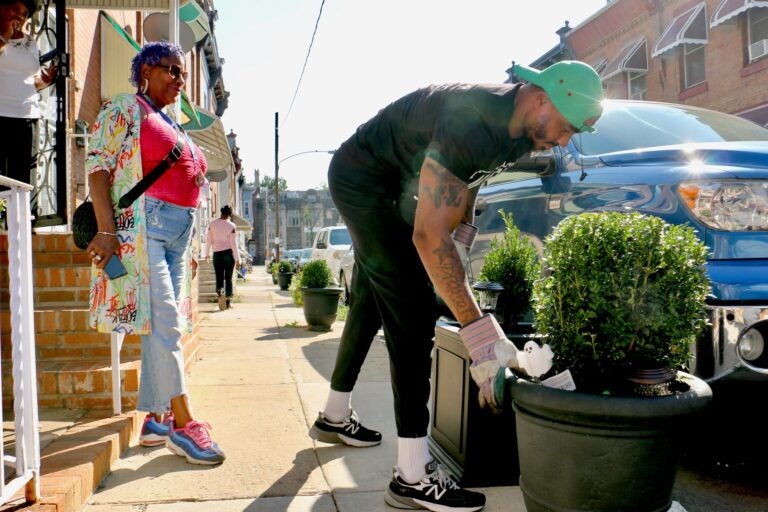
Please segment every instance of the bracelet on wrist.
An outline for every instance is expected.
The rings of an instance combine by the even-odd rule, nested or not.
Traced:
[[[103,231],[98,231],[97,234],[101,235],[105,235],[117,237],[117,235],[118,234],[109,232]]]

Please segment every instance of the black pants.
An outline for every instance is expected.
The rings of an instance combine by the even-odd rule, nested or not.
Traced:
[[[332,161],[329,173],[329,188],[336,207],[346,223],[354,245],[357,274],[353,278],[351,289],[353,301],[341,341],[333,378],[337,382],[354,382],[371,343],[373,328],[382,322],[388,349],[398,437],[426,437],[429,423],[428,401],[430,392],[431,355],[437,309],[434,291],[412,241],[413,228],[405,219],[399,202],[388,197],[382,184],[359,182],[360,175],[353,162],[345,159],[342,153],[337,152]]]
[[[230,249],[223,251],[217,251],[213,253],[213,263],[215,274],[217,293],[224,289],[226,297],[232,297],[233,293],[233,286],[232,279],[235,262],[232,250]]]
[[[32,171],[37,167],[37,139],[38,135],[36,119],[31,119],[0,117],[0,131],[3,135],[0,139],[0,174],[24,183],[32,184]]]
[[[331,379],[331,390],[342,392],[351,392],[355,384],[374,337],[382,325],[370,283],[359,283],[359,266],[356,262],[353,268],[352,279],[350,285],[349,309],[337,355],[334,369]]]

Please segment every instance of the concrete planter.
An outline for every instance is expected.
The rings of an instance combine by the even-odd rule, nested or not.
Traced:
[[[686,421],[704,410],[711,403],[711,388],[702,380],[681,372],[677,378],[687,389],[665,397],[620,397],[558,390],[517,379],[508,373],[507,384],[515,415],[520,467],[520,485],[528,512],[570,511],[613,512],[620,510],[631,512],[661,512],[669,508]]]
[[[301,287],[303,302],[303,307],[304,315],[310,330],[321,331],[329,331],[337,316],[339,298],[343,290],[340,288],[331,287],[327,288],[313,288]]]

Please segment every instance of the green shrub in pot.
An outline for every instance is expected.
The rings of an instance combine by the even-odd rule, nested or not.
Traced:
[[[666,224],[661,218],[636,213],[601,212],[580,214],[563,220],[545,241],[544,267],[546,276],[537,282],[534,289],[534,307],[536,330],[545,336],[554,354],[555,371],[570,369],[579,391],[621,393],[622,379],[630,366],[683,368],[687,363],[692,342],[705,323],[704,309],[708,283],[704,268],[708,250],[690,227]]]
[[[504,288],[498,299],[496,311],[502,327],[505,331],[510,331],[517,322],[530,310],[532,302],[532,293],[534,282],[541,276],[541,267],[538,261],[537,252],[532,242],[519,231],[514,222],[512,213],[505,213],[503,209],[498,211],[502,217],[506,228],[500,238],[496,238],[491,241],[490,250],[486,253],[478,280],[500,283]]]
[[[284,259],[279,262],[278,267],[278,273],[291,273],[295,272],[295,264],[290,260]]]
[[[325,288],[331,286],[333,278],[330,268],[325,260],[314,260],[305,264],[302,268],[300,279],[300,286],[304,288]]]

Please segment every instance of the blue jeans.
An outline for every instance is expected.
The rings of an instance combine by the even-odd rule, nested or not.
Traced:
[[[163,413],[169,411],[171,398],[186,394],[184,375],[184,359],[181,342],[183,333],[179,305],[180,294],[185,272],[185,252],[190,244],[196,209],[178,206],[152,198],[146,197],[145,204],[149,266],[151,309],[151,334],[142,336],[142,358],[138,410],[155,413]]]

